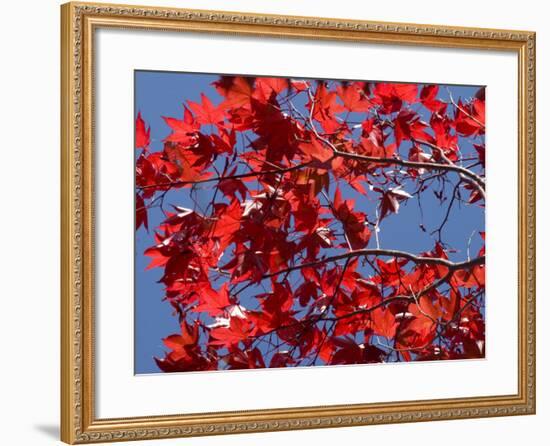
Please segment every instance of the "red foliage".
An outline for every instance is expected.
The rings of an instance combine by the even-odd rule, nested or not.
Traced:
[[[354,82],[335,82],[225,76],[213,84],[221,100],[202,92],[200,103],[186,101],[182,118],[164,117],[170,131],[160,151],[151,151],[150,129],[139,113],[136,120],[135,145],[139,151],[136,164],[136,228],[149,228],[148,208],[160,205],[166,218],[155,230],[155,243],[144,253],[152,259],[149,268],[161,268],[165,297],[178,316],[182,332],[165,337],[166,356],[155,361],[164,372],[329,364],[343,364],[484,357],[484,316],[485,256],[483,246],[476,257],[469,254],[470,239],[458,251],[441,239],[454,205],[484,207],[484,96],[482,90],[472,99],[443,100],[436,85]],[[446,212],[445,220],[434,225],[432,250],[421,253],[383,249],[379,245],[385,222],[399,213],[400,207],[427,194],[437,199]],[[175,206],[165,211],[165,199],[172,190],[192,198],[198,185],[211,191],[208,203],[190,208]],[[427,231],[424,221],[401,221]],[[484,234],[474,242],[483,245]]]

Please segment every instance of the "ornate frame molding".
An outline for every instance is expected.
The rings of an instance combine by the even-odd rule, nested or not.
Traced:
[[[69,3],[62,6],[61,41],[61,123],[61,204],[62,237],[61,290],[62,329],[61,388],[61,437],[67,444],[302,429],[329,427],[530,414],[535,413],[535,33],[531,32],[315,18],[99,4]],[[518,395],[513,395],[424,401],[314,407],[116,419],[94,419],[93,345],[93,294],[93,139],[93,32],[98,27],[136,28],[190,32],[211,32],[299,38],[331,39],[376,42],[383,44],[418,45],[510,51],[517,54],[519,65],[519,253],[519,281],[518,292],[519,320]]]

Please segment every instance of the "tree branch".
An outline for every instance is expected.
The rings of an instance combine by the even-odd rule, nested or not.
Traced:
[[[408,252],[388,249],[362,249],[348,252],[333,256],[326,257],[318,260],[293,266],[282,270],[264,275],[262,278],[267,278],[305,268],[318,266],[318,265],[339,260],[372,255],[376,256],[404,258],[418,264],[428,264],[445,266],[454,271],[468,268],[485,263],[485,255],[481,256],[474,259],[462,262],[453,262],[442,258],[417,256]]]
[[[192,184],[197,184],[213,182],[218,182],[235,179],[247,178],[272,174],[277,174],[286,173],[306,167],[313,163],[310,160],[309,162],[303,163],[288,167],[256,172],[249,172],[227,176],[217,176],[201,180],[187,181],[177,181],[147,185],[143,186],[136,186],[141,190],[152,188],[171,187]]]
[[[461,168],[470,173],[470,175],[467,175],[463,172],[458,174],[461,178],[470,183],[478,190],[481,196],[485,199],[485,181],[478,175],[469,169],[463,167]],[[456,166],[445,154],[443,149],[436,145],[428,141],[412,138],[412,141],[418,144],[424,145],[438,152],[441,158],[449,165]]]
[[[452,164],[446,164],[423,162],[419,162],[404,160],[396,158],[382,158],[363,155],[355,153],[344,152],[335,149],[334,154],[340,157],[384,164],[393,164],[405,167],[444,171],[452,171],[464,175],[481,187],[484,188],[485,184],[484,180],[476,174],[465,168]]]

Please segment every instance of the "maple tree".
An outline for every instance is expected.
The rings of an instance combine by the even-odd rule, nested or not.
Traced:
[[[357,81],[297,80],[283,78],[222,76],[212,85],[212,92],[201,92],[200,102],[184,101],[181,117],[163,117],[170,131],[159,150],[152,150],[151,129],[140,110],[135,123],[136,169],[136,230],[149,231],[152,245],[143,253],[151,259],[148,268],[162,269],[161,285],[181,329],[163,339],[166,355],[154,360],[164,372],[475,358],[485,357],[484,301],[485,277],[484,227],[457,248],[446,241],[445,231],[451,219],[461,219],[461,209],[472,206],[483,215],[485,199],[484,88],[469,98],[442,97],[441,86]],[[419,252],[388,248],[381,240],[387,221],[416,227],[430,236],[431,246]],[[441,221],[426,221],[421,202],[429,196],[444,210]],[[150,228],[149,217],[152,208],[160,208],[164,219],[158,227]],[[419,219],[401,218],[400,208],[417,204]]]

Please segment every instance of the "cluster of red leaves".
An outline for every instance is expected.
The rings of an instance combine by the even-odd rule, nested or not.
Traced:
[[[467,358],[484,357],[484,250],[471,260],[459,263],[448,260],[452,248],[435,239],[433,250],[417,254],[385,252],[373,243],[384,219],[399,212],[400,204],[412,198],[411,183],[418,195],[430,190],[445,203],[450,178],[457,179],[458,201],[482,207],[484,195],[476,178],[484,177],[484,90],[466,102],[441,101],[437,85],[355,82],[304,81],[279,78],[222,77],[213,85],[222,100],[217,106],[203,93],[199,102],[186,101],[182,118],[164,117],[171,132],[163,141],[163,150],[151,151],[151,131],[139,113],[136,122],[136,226],[149,229],[148,210],[173,190],[191,195],[198,186],[211,188],[211,201],[204,206],[189,208],[174,205],[154,232],[155,244],[144,252],[151,260],[149,268],[161,268],[166,300],[172,305],[182,330],[163,339],[168,351],[164,358],[155,358],[159,368],[165,372]],[[346,191],[353,189],[372,204],[373,213],[362,212]],[[474,141],[477,156],[466,162],[459,146],[462,137]],[[470,169],[466,174],[452,169],[457,166]]]

